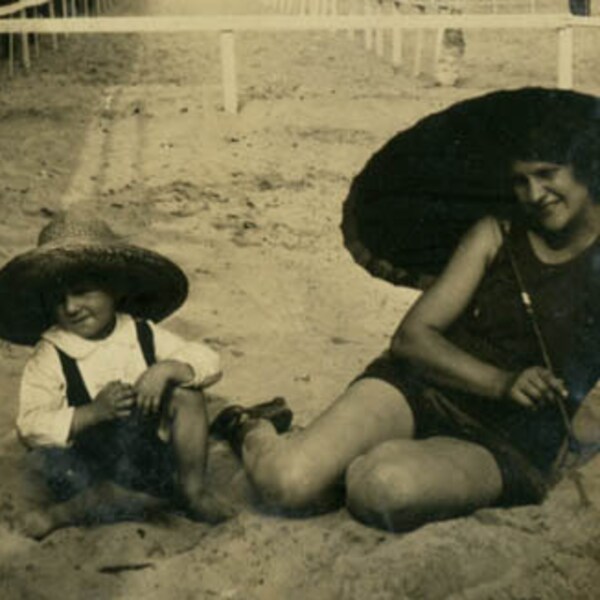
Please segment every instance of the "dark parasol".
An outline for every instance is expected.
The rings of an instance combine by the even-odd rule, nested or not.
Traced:
[[[344,205],[342,228],[345,245],[356,261],[373,275],[400,285],[419,286],[424,277],[435,276],[444,266],[463,234],[476,221],[489,213],[510,218],[515,208],[509,171],[511,161],[518,158],[571,164],[580,147],[579,140],[600,121],[600,98],[573,91],[539,88],[498,91],[457,103],[442,111],[426,117],[408,129],[399,133],[374,154],[354,180]],[[589,160],[600,160],[600,155]]]

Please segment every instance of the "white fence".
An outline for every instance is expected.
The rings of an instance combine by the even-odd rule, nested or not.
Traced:
[[[509,16],[515,21],[523,14],[563,16],[570,15],[569,0],[263,0],[264,4],[279,14],[289,14],[315,16],[331,16],[338,15],[370,17],[374,16],[425,15],[439,14],[466,15],[484,14],[498,16]],[[364,41],[364,45],[367,50],[373,50],[379,56],[385,56],[385,29],[372,29],[364,26],[359,32]],[[426,28],[416,29],[416,38],[412,59],[412,74],[415,78],[424,71],[424,56],[426,52]],[[397,67],[404,62],[402,29],[394,26],[391,30],[391,63]],[[444,33],[444,28],[437,28],[433,33],[434,44],[433,57],[435,63],[440,56]],[[349,38],[356,38],[357,31],[348,28],[347,33]],[[563,50],[569,51],[568,35]],[[561,59],[561,64],[566,68],[567,59]],[[511,29],[503,24],[502,28]]]
[[[110,9],[114,3],[114,0],[16,0],[8,2],[0,0],[0,34],[3,30],[1,25],[7,19],[17,19],[21,20],[40,17],[44,13],[51,19],[58,17],[64,18],[85,17],[102,14]],[[31,64],[29,36],[26,32],[20,32],[21,53],[23,66],[28,70]],[[9,33],[8,44],[8,65],[9,77],[14,74],[15,39],[13,33]],[[38,34],[36,31],[33,39],[35,55],[39,55],[40,50]],[[58,33],[51,33],[52,48],[58,49]]]
[[[447,28],[489,30],[493,29],[552,30],[557,31],[558,51],[557,86],[563,88],[573,88],[573,30],[577,27],[600,27],[600,17],[575,17],[564,14],[479,15],[471,14],[415,14],[294,16],[292,15],[258,15],[127,17],[107,17],[68,19],[49,18],[45,19],[0,19],[0,33],[18,34],[99,33],[135,33],[220,32],[224,108],[227,112],[236,113],[238,109],[235,45],[235,33],[239,31],[259,31],[268,32],[325,30],[330,31],[377,31],[390,30],[396,34],[408,30],[443,30]]]
[[[521,14],[525,13],[536,14],[548,13],[555,14],[569,14],[569,0],[264,0],[265,3],[276,11],[285,14],[295,12],[306,14],[364,14],[389,7],[406,12],[436,13],[441,12],[459,12],[463,14]]]
[[[464,14],[488,14],[507,13],[511,14],[538,13],[566,14],[570,12],[570,0],[371,0],[381,5],[391,4],[407,10],[418,10],[422,12],[437,12],[445,10],[459,11]],[[300,2],[322,4],[328,3],[337,5],[340,14],[359,13],[364,0],[300,0]],[[297,0],[264,0],[279,9]]]

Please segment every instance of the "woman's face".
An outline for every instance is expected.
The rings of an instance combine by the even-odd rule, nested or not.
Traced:
[[[115,300],[112,294],[101,289],[96,284],[84,282],[70,287],[62,294],[55,307],[55,314],[58,325],[65,330],[87,339],[102,339],[111,333],[114,326],[116,313]]]
[[[552,233],[558,233],[591,215],[594,205],[591,195],[587,187],[576,179],[570,166],[550,162],[536,161],[515,161],[512,167],[512,174],[513,186],[517,198],[529,216],[542,228]]]

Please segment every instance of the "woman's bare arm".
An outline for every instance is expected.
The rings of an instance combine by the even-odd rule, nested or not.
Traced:
[[[426,373],[426,377],[434,383],[444,384],[463,391],[490,398],[499,399],[504,396],[514,378],[514,374],[497,368],[458,348],[444,337],[444,332],[467,308],[475,292],[502,243],[502,238],[498,222],[488,217],[478,222],[464,237],[444,271],[432,286],[422,295],[402,321],[392,340],[391,351],[394,356],[405,360]]]

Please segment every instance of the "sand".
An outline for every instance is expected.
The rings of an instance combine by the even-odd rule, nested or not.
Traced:
[[[62,40],[55,54],[46,40],[30,74],[19,73],[12,81],[0,74],[0,204],[0,259],[4,261],[34,244],[37,232],[55,211],[68,206],[100,211],[117,231],[178,261],[190,277],[191,291],[187,304],[165,323],[171,330],[206,341],[222,354],[225,376],[213,391],[228,400],[249,404],[278,395],[286,396],[300,425],[319,413],[385,345],[417,292],[377,281],[357,266],[343,247],[340,230],[341,206],[350,182],[371,154],[397,131],[458,100],[503,87],[555,84],[556,40],[552,33],[467,32],[465,62],[458,87],[435,87],[429,74],[412,79],[409,66],[399,69],[365,49],[359,36],[318,33],[245,33],[237,38],[241,113],[232,116],[222,111],[217,37],[212,35],[76,36]],[[596,599],[600,553],[600,463],[592,460],[582,471],[593,506],[583,508],[571,481],[560,483],[542,506],[482,510],[471,516],[429,525],[404,536],[368,528],[354,521],[344,509],[313,518],[293,519],[261,513],[236,459],[222,442],[211,444],[210,474],[214,487],[228,494],[241,510],[237,519],[216,528],[175,516],[161,523],[126,523],[60,530],[39,543],[24,538],[12,529],[20,504],[15,472],[22,452],[14,433],[19,376],[30,350],[2,343],[0,367],[0,598],[106,598],[347,599]],[[114,14],[266,12],[269,8],[256,0],[122,0]],[[600,93],[600,74],[593,64],[600,37],[590,31],[576,37],[576,89]],[[405,51],[409,58],[415,40],[407,33]]]

